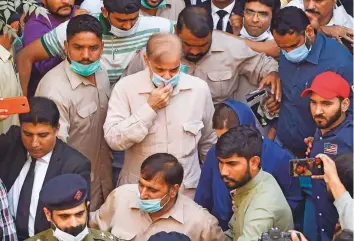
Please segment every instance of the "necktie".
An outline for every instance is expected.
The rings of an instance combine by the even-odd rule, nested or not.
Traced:
[[[32,158],[30,159],[32,159],[29,170],[27,174],[21,190],[18,205],[17,207],[16,222],[17,235],[20,241],[29,238],[28,227],[30,212],[30,207],[32,192],[34,181],[35,173],[35,169],[36,159]]]
[[[219,20],[217,24],[217,30],[219,30],[223,31],[223,19],[228,13],[227,11],[223,10],[219,10],[215,13],[217,13],[219,17]]]

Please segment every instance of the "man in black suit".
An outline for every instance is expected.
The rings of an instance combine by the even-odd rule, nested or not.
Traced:
[[[59,127],[59,110],[52,100],[42,97],[34,97],[29,101],[30,109],[29,113],[19,115],[20,123],[20,127],[16,126],[12,126],[6,134],[0,135],[0,177],[9,191],[8,196],[10,207],[10,213],[15,217],[16,223],[17,234],[20,241],[36,234],[50,228],[43,212],[43,204],[38,201],[40,191],[43,185],[52,178],[62,174],[71,173],[75,173],[81,175],[87,182],[90,186],[90,171],[91,169],[89,160],[80,153],[57,138]]]
[[[243,11],[244,10],[245,0],[208,0],[203,2],[202,0],[196,0],[196,5],[205,8],[211,16],[213,20],[214,25],[214,29],[226,32],[233,34],[238,35],[242,27]]]

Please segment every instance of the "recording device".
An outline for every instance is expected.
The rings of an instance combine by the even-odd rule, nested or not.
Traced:
[[[307,158],[303,159],[294,159],[290,160],[289,164],[290,176],[297,177],[302,176],[323,175],[324,175],[324,166],[322,160],[319,158]]]
[[[249,93],[245,96],[247,104],[251,109],[258,121],[262,126],[267,126],[270,120],[274,119],[275,118],[279,116],[277,115],[270,115],[265,105],[266,100],[271,96],[271,92],[269,87],[267,85],[265,88],[258,90],[258,89]]]
[[[292,241],[291,237],[291,233],[287,232],[282,232],[277,228],[273,228],[269,231],[271,232],[267,232],[263,233],[261,237],[258,241]],[[301,240],[300,236],[301,235],[297,234],[300,239]]]
[[[30,110],[29,104],[27,98],[28,97],[21,96],[19,97],[4,98],[3,100],[0,100],[0,111],[1,109],[5,109],[8,111],[6,112],[0,112],[0,115],[8,115],[17,114],[28,113]]]

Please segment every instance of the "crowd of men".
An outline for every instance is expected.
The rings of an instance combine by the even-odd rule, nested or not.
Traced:
[[[312,0],[42,0],[36,2],[48,10],[48,17],[33,13],[28,16],[21,9],[11,13],[7,21],[18,37],[5,30],[0,30],[0,107],[5,98],[28,96],[30,112],[8,116],[9,109],[0,109],[0,241],[46,240],[73,241],[92,240],[179,241],[256,241],[267,232],[288,232],[292,241],[353,240],[353,45],[354,25],[352,1]],[[322,166],[323,173],[310,168],[310,164]],[[304,158],[314,158],[308,163],[298,161]]]

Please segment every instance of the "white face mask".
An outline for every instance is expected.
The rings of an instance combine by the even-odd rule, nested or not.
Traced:
[[[139,21],[140,20],[139,18],[132,28],[128,30],[124,30],[117,28],[111,24],[111,28],[110,32],[117,37],[125,37],[135,34],[137,30]]]
[[[267,30],[259,36],[258,37],[254,37],[250,35],[249,34],[245,28],[246,27],[243,27],[240,32],[240,37],[254,42],[261,42],[269,40],[273,40],[274,39],[270,31],[270,29]]]
[[[53,233],[54,237],[55,237],[60,241],[81,241],[87,236],[89,232],[87,226],[86,226],[84,230],[76,236],[72,236],[72,235],[65,232],[56,227],[55,231]],[[55,227],[55,224],[54,225]]]

